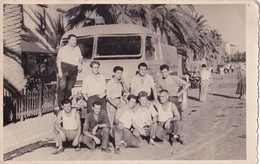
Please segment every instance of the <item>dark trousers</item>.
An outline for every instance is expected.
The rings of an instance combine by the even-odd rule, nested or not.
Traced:
[[[155,135],[157,127],[157,123],[154,123],[150,126],[145,127],[142,129],[145,129],[145,135],[143,136],[141,136],[140,132],[136,129],[133,130],[133,134],[137,137],[140,138],[141,137],[145,137],[149,136],[151,138],[155,138]]]
[[[113,136],[115,140],[115,144],[116,146],[120,146],[121,142],[121,140],[125,141],[125,142],[127,145],[127,147],[136,147],[136,148],[140,147],[141,144],[139,138],[133,135],[133,134],[129,129],[125,128],[121,129],[116,126],[113,127],[113,132],[114,136]]]
[[[102,106],[102,110],[103,109],[107,111],[106,103],[106,99],[104,96],[101,100],[98,96],[99,95],[94,95],[89,97],[88,96],[87,105],[87,112],[89,113],[92,109],[92,104],[97,101],[101,102]]]
[[[181,137],[182,136],[182,132],[183,126],[181,121],[177,120],[176,121],[172,121],[171,124],[170,128],[168,129],[167,130],[164,126],[165,122],[158,122],[158,124],[156,132],[156,137],[161,140],[165,140],[168,134],[172,134],[177,135]]]
[[[106,127],[105,127],[101,129],[99,129],[97,130],[96,137],[100,139],[101,141],[101,147],[105,149],[108,147],[109,140],[109,136],[110,128]],[[82,138],[82,142],[89,148],[92,150],[94,150],[96,145],[96,144],[92,138],[88,136],[84,135]]]
[[[69,99],[72,93],[71,94],[71,89],[72,89],[76,81],[76,80],[78,73],[77,66],[76,66],[62,62],[61,63],[61,67],[63,75],[61,79],[58,80],[58,103],[60,108],[61,106],[61,102],[65,99]]]
[[[179,98],[176,96],[170,96],[169,99],[169,101],[175,104],[177,108],[180,115],[180,121],[182,121],[182,114],[183,110],[182,109],[182,105],[179,101]]]

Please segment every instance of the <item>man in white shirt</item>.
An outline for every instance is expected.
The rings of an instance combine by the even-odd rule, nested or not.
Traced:
[[[76,152],[80,150],[80,143],[82,139],[81,131],[81,127],[80,118],[79,114],[75,108],[74,110],[71,106],[71,102],[69,99],[65,99],[66,100],[63,100],[61,106],[62,104],[63,109],[62,111],[58,113],[58,115],[54,124],[54,132],[57,143],[58,148],[53,152],[51,153],[54,155],[58,154],[64,151],[63,145],[62,145],[66,140],[69,141],[73,141],[72,144]],[[62,122],[62,127],[61,125]]]
[[[138,95],[138,103],[136,111],[134,114],[133,123],[134,131],[133,129],[133,134],[139,138],[141,142],[142,138],[149,137],[149,144],[152,145],[156,145],[154,141],[155,137],[155,133],[157,126],[157,116],[158,114],[154,107],[153,103],[148,101],[148,96],[147,92],[143,91],[141,91]]]
[[[92,104],[97,101],[101,102],[102,105],[102,109],[108,110],[106,108],[106,97],[105,99],[106,93],[106,82],[104,76],[100,75],[99,71],[100,63],[97,61],[92,61],[90,64],[90,66],[92,70],[91,74],[84,79],[83,82],[83,88],[82,92],[84,97],[87,102],[87,112],[89,113],[92,109]]]
[[[206,65],[204,64],[202,64],[202,69],[200,73],[200,79],[201,81],[199,91],[199,98],[201,102],[202,102],[206,101],[206,97],[209,85],[212,83],[211,74],[211,72],[210,71],[206,69]]]
[[[82,56],[80,48],[76,45],[77,43],[77,39],[75,35],[71,34],[68,37],[68,44],[60,48],[59,52],[58,53],[57,58],[58,78],[59,76],[58,85],[59,83],[58,92],[58,102],[60,109],[61,107],[61,101],[65,99],[69,99],[71,95],[71,90],[75,83],[77,78],[78,72],[82,72]]]
[[[156,137],[161,140],[165,141],[168,134],[171,138],[172,145],[173,147],[177,140],[178,141],[182,144],[185,144],[182,133],[183,125],[181,121],[180,120],[180,115],[177,108],[175,104],[169,101],[169,93],[168,91],[163,89],[159,93],[159,102],[161,102],[157,105],[158,119],[158,124],[156,132]]]
[[[113,129],[113,133],[115,141],[115,151],[113,151],[117,154],[120,154],[120,146],[123,142],[127,147],[139,148],[141,144],[139,139],[137,138],[139,137],[134,136],[131,130],[132,127],[134,114],[135,110],[136,100],[136,96],[130,94],[127,98],[128,102],[117,109],[115,116]]]
[[[146,73],[148,67],[146,63],[140,63],[138,66],[138,73],[132,80],[130,86],[130,93],[135,95],[136,97],[140,91],[146,91],[148,93],[149,99],[150,100],[157,100],[157,92],[155,86],[154,80],[153,77],[147,74]],[[155,98],[151,98],[151,90],[153,94],[153,96]]]

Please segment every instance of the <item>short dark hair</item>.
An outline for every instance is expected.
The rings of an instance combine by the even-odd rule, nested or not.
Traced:
[[[62,99],[61,105],[68,104],[70,104],[71,106],[72,103],[70,99],[64,99],[63,101]]]
[[[203,65],[201,66],[206,68],[206,64],[201,64]]]
[[[100,66],[100,62],[96,61],[92,61],[90,64],[91,69],[95,63],[96,64],[99,66]]]
[[[131,99],[135,99],[136,101],[137,98],[138,97],[132,94],[130,94],[129,96],[128,94],[127,100],[129,101]]]
[[[73,34],[69,34],[68,37],[69,40],[72,36],[73,37],[77,38],[77,36]]]
[[[95,101],[92,105],[93,108],[95,105],[100,106],[102,107],[102,103],[99,101]]]
[[[165,70],[163,69],[167,69],[169,72],[169,66],[166,64],[164,64],[160,66],[160,71]]]
[[[140,69],[140,67],[144,67],[148,68],[147,64],[143,62],[138,65],[138,69]]]
[[[148,97],[148,93],[146,91],[142,91],[138,93],[138,98],[143,97]]]
[[[115,66],[113,69],[113,71],[114,73],[118,71],[119,70],[123,72],[124,68],[120,66]]]
[[[159,91],[159,95],[160,94],[164,92],[168,94],[169,94],[169,91],[165,89],[163,89]]]

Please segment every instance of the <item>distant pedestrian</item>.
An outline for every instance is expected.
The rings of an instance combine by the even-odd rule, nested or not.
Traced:
[[[131,82],[130,87],[130,93],[136,95],[134,96],[138,96],[138,93],[141,91],[145,91],[147,92],[149,96],[149,100],[157,100],[157,92],[155,86],[154,80],[152,76],[147,74],[146,72],[148,68],[147,64],[145,63],[140,63],[138,66],[138,73],[134,77]],[[151,92],[152,94],[153,92],[153,98],[152,96]]]
[[[162,90],[163,89],[168,91],[169,93],[169,101],[173,102],[176,105],[181,117],[181,121],[182,119],[182,112],[185,110],[182,108],[182,104],[180,103],[180,99],[183,94],[189,87],[189,83],[188,83],[177,76],[175,75],[169,75],[169,66],[165,64],[164,64],[160,66],[160,70],[162,75],[162,78],[159,79],[157,85],[158,90]]]
[[[241,95],[238,97],[241,99],[245,99],[246,97],[246,70],[245,66],[241,65],[239,68],[239,70],[237,76],[238,81],[237,85],[236,94],[237,94]]]
[[[90,64],[91,69],[92,71],[90,75],[86,77],[83,81],[83,91],[82,89],[83,95],[84,97],[87,102],[87,111],[88,113],[92,111],[92,104],[97,101],[99,101],[102,103],[102,107],[104,110],[108,110],[106,108],[106,97],[105,99],[106,93],[106,84],[105,77],[99,73],[99,71],[100,63],[97,61],[92,61]]]
[[[97,101],[92,104],[92,111],[86,115],[83,129],[83,133],[82,142],[88,146],[91,150],[94,150],[96,147],[96,145],[100,145],[101,143],[101,151],[104,152],[109,153],[112,151],[108,148],[109,140],[110,124],[106,111],[102,109],[102,105],[101,102],[97,102]]]
[[[200,79],[201,83],[200,81],[199,96],[199,100],[202,102],[206,101],[206,98],[208,90],[209,85],[212,83],[211,73],[210,71],[206,69],[206,64],[202,64],[202,69],[200,73]]]
[[[72,34],[68,36],[68,44],[60,49],[57,56],[57,63],[58,73],[59,81],[58,79],[59,84],[58,91],[58,103],[60,108],[61,106],[61,101],[65,99],[70,99],[68,98],[72,95],[71,90],[75,83],[77,78],[78,72],[82,72],[82,55],[80,49],[76,44],[77,44],[77,39],[75,35]]]
[[[81,125],[79,113],[75,109],[71,107],[71,101],[68,99],[66,99],[61,102],[62,109],[61,112],[59,112],[54,125],[54,131],[55,137],[57,141],[57,145],[55,146],[59,147],[53,152],[51,153],[54,155],[58,154],[64,151],[63,144],[66,140],[69,141],[73,141],[72,144],[76,152],[80,150],[80,143],[82,138],[81,131]],[[62,122],[62,127],[61,125]]]
[[[234,66],[232,64],[230,67],[232,74],[234,71]]]
[[[225,72],[224,71],[224,66],[222,66],[219,68],[220,72],[221,79],[225,78],[224,77]]]

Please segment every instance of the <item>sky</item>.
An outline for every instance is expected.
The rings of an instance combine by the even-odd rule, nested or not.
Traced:
[[[245,4],[235,4],[237,5],[231,4],[207,4],[205,5],[201,4],[199,5],[194,5],[194,6],[196,10],[200,15],[204,15],[204,19],[207,20],[207,24],[212,28],[217,29],[222,36],[223,39],[231,44],[237,45],[238,49],[245,50],[246,50],[246,8]]]
[[[223,39],[231,44],[236,45],[239,50],[246,50],[246,43],[245,45],[246,39],[246,8],[245,4],[193,4],[196,10],[200,15],[204,15],[204,19],[208,20],[207,21],[207,23],[213,30],[213,28],[218,30],[222,36]],[[63,9],[68,9],[74,5],[61,5]]]

